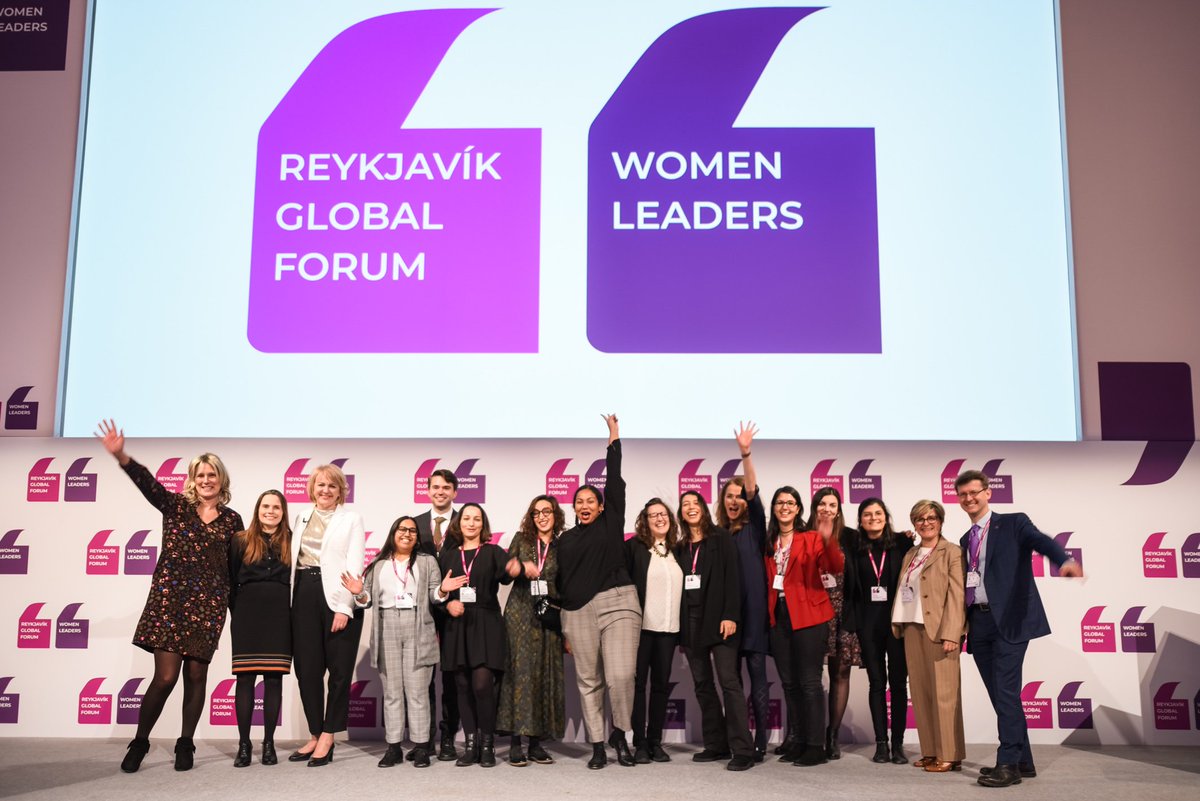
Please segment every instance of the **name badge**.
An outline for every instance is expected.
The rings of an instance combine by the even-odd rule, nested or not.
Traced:
[[[540,579],[536,579],[530,581],[530,591],[532,596],[539,596],[548,595],[548,585],[547,581]]]
[[[476,589],[469,586],[464,586],[459,589],[459,596],[458,600],[463,603],[476,603]]]
[[[901,599],[903,603],[908,604],[915,602],[915,593],[912,587],[904,584],[901,589]]]
[[[415,600],[412,594],[407,592],[396,597],[396,606],[400,609],[415,609]]]
[[[870,594],[872,602],[886,602],[888,599],[887,587],[876,585],[871,587]]]
[[[821,581],[824,588],[828,589],[832,589],[836,587],[836,579],[834,575],[829,573],[821,573]]]
[[[774,577],[772,589],[780,591],[784,590],[784,576],[777,574]]]
[[[966,579],[965,586],[968,588],[976,588],[980,586],[981,582],[981,575],[976,571],[969,571],[966,575]]]
[[[684,577],[684,586],[685,590],[699,590],[701,586],[701,576],[694,574],[689,574]]]

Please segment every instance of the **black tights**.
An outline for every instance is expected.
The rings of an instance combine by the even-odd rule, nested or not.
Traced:
[[[840,727],[847,707],[850,683],[851,665],[843,663],[841,659],[830,653],[828,663],[829,686],[828,705],[828,713],[829,727],[834,730]]]
[[[203,710],[205,702],[208,663],[195,658],[161,650],[154,650],[155,671],[153,677],[143,697],[139,713],[136,738],[147,739],[159,716],[182,671],[184,682],[181,738],[191,738],[194,734]]]
[[[494,735],[497,715],[497,700],[496,695],[497,677],[495,672],[486,666],[480,666],[473,669],[462,669],[455,671],[455,675],[460,714],[464,732],[471,734],[478,730],[484,735]]]
[[[235,706],[239,737],[243,741],[249,741],[254,705],[255,681],[257,673],[238,673],[236,677]],[[272,742],[280,711],[282,695],[282,673],[263,674],[264,692],[263,702],[264,742]]]

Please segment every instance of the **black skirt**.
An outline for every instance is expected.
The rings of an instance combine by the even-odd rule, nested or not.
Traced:
[[[292,653],[289,590],[287,585],[276,581],[261,581],[242,585],[238,590],[236,604],[231,621],[232,655],[232,673],[289,673]]]
[[[462,670],[485,666],[495,671],[504,672],[507,662],[507,639],[504,621],[499,610],[475,607],[471,604],[466,604],[464,614],[457,618],[450,617],[447,621],[441,642],[442,669],[446,671]]]

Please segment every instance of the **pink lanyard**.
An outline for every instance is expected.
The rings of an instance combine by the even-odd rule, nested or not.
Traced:
[[[692,554],[692,563],[691,574],[695,575],[696,573],[698,557],[700,553],[700,548],[694,543],[688,543]],[[702,539],[699,545],[703,546],[703,541]]]
[[[401,591],[398,595],[398,597],[407,593],[407,584],[413,568],[412,557],[410,556],[403,578],[402,579],[396,568],[396,559],[390,560],[392,569],[396,579],[402,583]]]
[[[981,530],[979,539],[973,553],[969,553],[970,560],[969,568],[970,572],[977,572],[980,558],[980,554],[983,550],[984,541],[990,529],[990,524],[991,520],[990,516],[985,527]]]
[[[910,581],[913,571],[921,567],[929,558],[933,552],[933,548],[919,560],[915,559],[911,562],[906,572],[905,577],[904,584],[911,587]]]
[[[535,541],[535,545],[537,556],[537,565],[539,577],[540,579],[544,564],[548,556],[549,548],[550,546],[548,542],[545,546],[545,551],[542,550],[542,544],[540,537]]]
[[[465,557],[465,550],[460,550],[460,556],[462,563],[464,574],[468,580],[467,585],[470,586],[471,569],[472,569],[477,558],[478,548],[473,550],[475,554],[471,561],[471,566],[468,567]]]
[[[886,564],[887,552],[884,552],[878,566],[876,564],[873,556],[873,552],[868,547],[868,556],[869,558],[876,577],[876,586],[882,586],[882,578],[883,569]]]
[[[787,570],[790,553],[795,541],[795,534],[792,539],[787,548],[783,548],[776,551],[776,575],[785,576]]]

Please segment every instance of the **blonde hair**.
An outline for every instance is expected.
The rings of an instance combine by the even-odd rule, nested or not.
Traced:
[[[190,461],[187,478],[184,485],[182,495],[190,504],[195,505],[199,503],[199,497],[196,491],[196,473],[201,465],[211,466],[217,474],[221,484],[218,502],[222,505],[227,505],[231,499],[230,482],[227,470],[219,457],[212,453],[202,453]]]
[[[314,490],[318,476],[323,473],[327,475],[339,489],[338,506],[344,504],[348,493],[348,484],[344,473],[337,465],[329,464],[323,464],[314,469],[308,478],[307,490],[310,501],[315,502]]]
[[[932,510],[940,523],[945,523],[945,512],[944,508],[939,502],[932,500],[920,500],[914,504],[910,512],[910,519],[915,526],[917,518],[922,516],[928,511]]]

